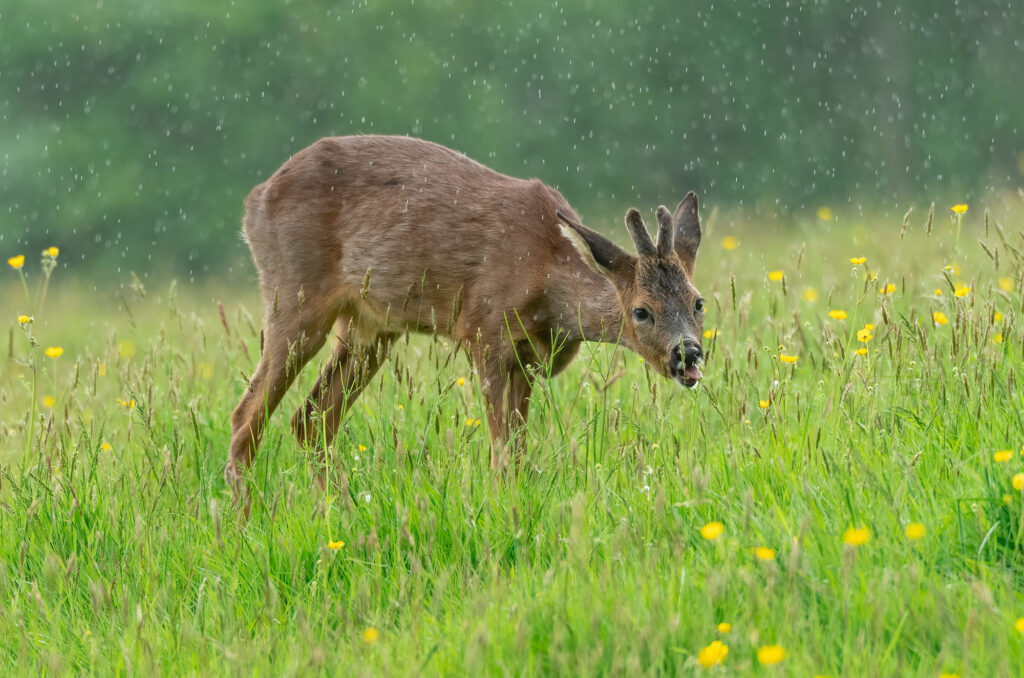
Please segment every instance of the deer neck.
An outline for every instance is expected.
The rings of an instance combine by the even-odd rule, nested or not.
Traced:
[[[577,313],[575,327],[565,328],[573,338],[589,341],[615,343],[624,343],[623,328],[623,315],[619,299],[613,286],[606,278],[588,270],[586,275],[576,278],[572,298],[576,300]]]

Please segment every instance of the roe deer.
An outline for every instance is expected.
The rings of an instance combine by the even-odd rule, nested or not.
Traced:
[[[695,194],[689,192],[672,213],[659,206],[657,242],[652,241],[637,209],[627,211],[625,222],[638,254],[634,255],[584,225],[560,193],[538,181],[507,177],[441,145],[408,137],[369,135],[325,138],[297,153],[247,196],[243,226],[267,309],[260,362],[232,417],[233,431],[225,477],[240,496],[242,472],[250,465],[267,421],[298,372],[334,333],[333,354],[291,424],[301,444],[331,443],[342,417],[380,366],[394,340],[405,331],[435,332],[450,337],[468,349],[480,377],[492,443],[491,463],[498,466],[511,435],[526,422],[533,374],[522,366],[545,364],[556,374],[572,360],[582,340],[618,342],[641,355],[654,369],[690,388],[701,379],[703,302],[691,279],[701,235]]]

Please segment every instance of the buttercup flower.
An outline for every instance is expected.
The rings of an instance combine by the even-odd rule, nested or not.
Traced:
[[[26,324],[30,322],[30,317],[26,315],[22,314],[23,315],[19,315],[17,320],[19,324]]]
[[[715,338],[719,333],[716,327],[715,329],[709,329],[704,332],[704,338]]]
[[[709,668],[722,662],[728,654],[729,648],[720,641],[716,640],[698,652],[698,662],[705,668]]]
[[[864,527],[855,528],[850,526],[843,534],[843,542],[848,545],[856,547],[864,544],[868,542],[870,538],[870,533],[868,528]]]
[[[700,531],[703,538],[709,541],[717,540],[722,534],[724,530],[724,525],[718,521],[711,521],[702,527]]]
[[[857,265],[861,265],[866,263],[866,257],[860,256],[862,257],[853,257],[849,259],[850,263]]]
[[[1001,290],[1005,292],[1009,292],[1013,291],[1014,287],[1014,279],[1009,277],[1003,277],[999,279],[999,286]]]
[[[784,272],[781,270],[773,270],[768,273],[768,278],[770,281],[777,282],[781,281],[784,277]]]
[[[727,236],[722,239],[721,244],[722,248],[726,250],[733,250],[737,248],[739,243],[736,237],[732,236]]]
[[[828,315],[832,318],[838,320],[843,320],[847,318],[847,313],[842,310],[834,309],[829,311]]]
[[[767,409],[770,405],[770,400],[766,400],[763,399],[759,400],[759,405],[762,410]]]
[[[794,364],[798,361],[798,356],[792,355],[780,354],[779,358],[781,362],[790,364]]]
[[[951,207],[950,209],[954,212],[961,215],[967,212],[969,208],[967,204],[958,204]]]
[[[365,643],[370,644],[374,643],[378,640],[379,636],[379,632],[375,627],[369,627],[363,631],[363,639]]]
[[[948,323],[948,319],[944,313],[940,311],[933,312],[933,319],[936,325],[945,325]]]
[[[339,550],[345,546],[345,542],[340,540],[338,541],[328,541],[327,545],[329,549],[334,550]]]
[[[994,453],[993,457],[995,461],[999,463],[1003,463],[1011,460],[1013,456],[1012,450],[1001,450]]]
[[[55,246],[52,246],[43,251],[45,254],[54,259],[58,258],[59,252],[59,248]]]
[[[727,622],[722,622],[717,625],[718,631],[723,634],[731,632],[731,624]]]
[[[760,664],[765,665],[771,665],[779,663],[785,659],[786,653],[783,647],[776,645],[769,645],[758,648],[757,655],[757,659]]]
[[[892,294],[897,289],[894,283],[889,283],[879,289],[879,292],[884,295]]]
[[[53,408],[56,402],[54,397],[49,395],[44,395],[42,399],[42,403],[44,407],[49,408]]]
[[[917,522],[909,524],[906,528],[905,533],[906,537],[911,540],[915,540],[920,539],[926,535],[926,529],[924,525]]]
[[[954,291],[954,295],[958,297],[963,297],[971,292],[971,288],[969,286],[961,285],[956,287]]]
[[[819,219],[826,221],[831,221],[833,218],[833,213],[831,209],[827,207],[823,206],[818,208],[816,213]]]
[[[868,351],[869,350],[865,347],[860,347],[854,351],[855,354],[859,356],[863,356],[867,355]]]
[[[804,290],[803,294],[803,298],[807,301],[812,303],[818,300],[819,296],[817,291],[814,287],[809,287]]]
[[[1024,473],[1016,473],[1012,479],[1012,485],[1016,490],[1020,491],[1024,491]]]
[[[60,357],[63,353],[62,347],[48,347],[45,351],[45,355],[53,359]]]
[[[776,555],[776,550],[769,547],[759,546],[754,549],[754,554],[759,560],[768,561],[774,560]]]
[[[465,378],[459,377],[456,382],[459,387],[464,386],[465,382]]]
[[[869,329],[865,328],[857,331],[857,338],[859,342],[863,343],[867,343],[871,341],[873,337]]]
[[[25,259],[24,255],[18,255],[8,259],[7,262],[12,268],[16,269],[20,269],[24,264]]]

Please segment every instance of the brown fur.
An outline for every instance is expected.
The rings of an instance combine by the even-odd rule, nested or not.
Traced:
[[[450,337],[468,348],[482,381],[495,465],[515,429],[526,421],[532,382],[520,365],[548,362],[556,342],[561,347],[552,364],[556,373],[567,365],[583,340],[620,341],[667,374],[670,352],[684,336],[700,344],[700,324],[689,309],[699,296],[690,279],[699,238],[695,198],[690,194],[677,209],[678,223],[661,207],[659,243],[655,249],[635,209],[628,216],[629,229],[643,256],[633,256],[583,225],[562,194],[538,181],[507,177],[443,146],[406,137],[354,136],[322,139],[291,157],[275,174],[252,190],[245,203],[244,230],[257,269],[265,305],[265,343],[259,365],[232,417],[233,430],[226,476],[238,491],[242,471],[250,465],[266,422],[299,371],[333,334],[335,343],[331,359],[291,424],[302,443],[331,442],[344,413],[379,367],[395,338],[405,331],[436,332]],[[656,329],[624,320],[640,304],[664,320]],[[689,251],[674,249],[668,237],[688,244]],[[638,228],[647,239],[642,248]]]

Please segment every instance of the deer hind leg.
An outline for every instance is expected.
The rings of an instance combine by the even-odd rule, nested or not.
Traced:
[[[339,318],[336,328],[337,338],[332,355],[304,403],[295,413],[292,419],[292,429],[301,445],[316,447],[322,462],[325,447],[331,444],[337,432],[343,417],[379,369],[396,335],[392,334],[380,334],[367,343],[354,344],[348,333],[349,319]]]
[[[268,309],[262,355],[254,375],[232,415],[232,435],[225,473],[225,479],[235,492],[236,501],[242,499],[245,472],[251,464],[267,422],[298,373],[308,361],[324,344],[327,331],[337,314],[336,309],[318,308],[307,300],[300,308],[288,311]],[[244,509],[248,514],[248,498]]]
[[[514,354],[504,358],[485,358],[478,352],[473,356],[478,372],[482,376],[483,390],[491,439],[491,466],[494,471],[506,467],[511,457],[517,467],[525,450],[525,426],[528,418],[529,400],[532,390],[532,378],[526,373]]]

